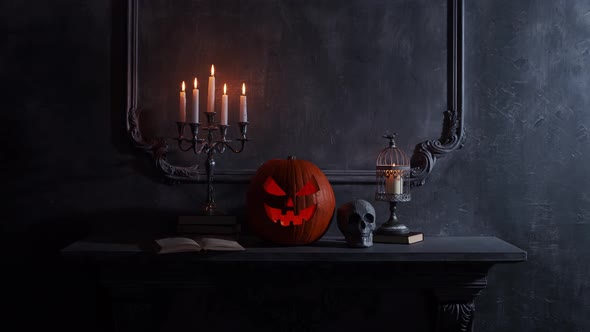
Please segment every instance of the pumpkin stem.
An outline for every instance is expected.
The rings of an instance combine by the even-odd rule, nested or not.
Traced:
[[[287,160],[296,160],[296,156],[289,156],[288,155]]]

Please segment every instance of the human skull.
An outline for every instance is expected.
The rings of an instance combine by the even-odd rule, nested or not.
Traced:
[[[346,242],[349,247],[362,248],[372,247],[373,243],[373,232],[376,227],[375,221],[376,219],[375,209],[369,202],[361,199],[355,199],[340,206],[337,211],[337,222],[339,230],[344,234]]]

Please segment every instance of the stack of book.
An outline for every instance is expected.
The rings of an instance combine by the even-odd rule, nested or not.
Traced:
[[[213,236],[238,240],[241,228],[235,216],[180,216],[177,224],[176,231],[178,235],[189,237]]]
[[[374,234],[373,241],[377,243],[388,243],[407,244],[411,244],[424,241],[424,236],[422,232],[418,232],[414,231],[415,232],[410,232],[406,234],[393,235],[391,234],[380,234],[378,233]]]

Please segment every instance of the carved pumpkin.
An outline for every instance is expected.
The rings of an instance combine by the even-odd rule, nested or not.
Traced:
[[[269,241],[280,244],[291,245],[309,244],[319,239],[326,231],[331,223],[335,208],[335,198],[333,190],[327,178],[315,164],[305,160],[298,160],[293,157],[286,159],[276,159],[268,161],[259,168],[250,183],[247,196],[248,218],[248,225],[252,232]]]

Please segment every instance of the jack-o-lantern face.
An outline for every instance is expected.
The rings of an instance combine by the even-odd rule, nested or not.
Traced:
[[[298,201],[298,197],[312,195],[319,191],[317,182],[313,176],[311,178],[304,186],[293,195],[288,195],[269,175],[263,186],[266,193],[276,197],[281,197],[282,201],[280,205],[274,207],[264,203],[266,214],[273,222],[278,223],[282,226],[296,225],[300,225],[312,218],[317,208],[317,204],[302,208],[299,208]]]
[[[252,232],[269,241],[281,244],[307,244],[315,241],[323,235],[330,225],[335,210],[335,199],[333,190],[328,180],[318,167],[309,161],[291,159],[276,159],[268,161],[259,168],[250,183],[247,197],[248,219],[248,226]]]

